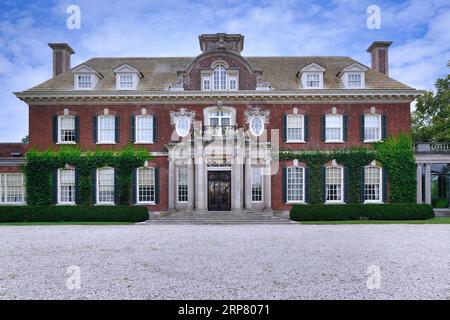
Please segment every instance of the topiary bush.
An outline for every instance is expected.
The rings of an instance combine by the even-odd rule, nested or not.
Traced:
[[[50,206],[0,206],[0,222],[63,222],[67,221],[86,222],[139,222],[148,220],[149,216],[147,208],[142,206],[86,206],[82,205],[76,206]]]
[[[329,204],[314,204],[312,205],[294,205],[290,211],[290,219],[296,221],[313,221],[356,220],[365,219],[374,220],[421,220],[434,218],[434,212],[431,205],[417,204],[340,204],[333,205]]]

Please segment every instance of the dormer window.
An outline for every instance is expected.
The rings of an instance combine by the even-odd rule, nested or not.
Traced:
[[[103,77],[92,68],[83,64],[73,69],[74,79],[74,90],[94,90],[97,85],[98,81]]]
[[[227,64],[222,61],[218,61],[212,65],[210,70],[203,70],[201,73],[201,87],[202,91],[237,91],[239,88],[239,83],[238,81],[239,77],[238,70],[229,70]]]
[[[300,72],[301,87],[304,89],[322,89],[323,87],[323,77],[325,70],[326,69],[317,64],[313,63],[301,69]]]
[[[362,74],[360,73],[348,73],[347,77],[347,83],[349,88],[358,88],[362,87]]]
[[[213,75],[213,90],[218,91],[225,91],[227,88],[227,72],[224,66],[222,65],[218,65],[214,68]]]
[[[142,76],[141,72],[135,68],[126,64],[124,64],[114,69],[113,71],[116,75],[116,90],[137,90],[139,80]]]
[[[316,73],[308,73],[310,74],[306,74],[306,87],[309,88],[320,88],[320,74]]]
[[[92,89],[92,83],[93,83],[92,79],[92,75],[77,75],[77,79],[78,89]]]
[[[365,71],[369,69],[365,66],[356,63],[353,64],[347,67],[339,74],[338,74],[342,81],[346,89],[347,88],[352,89],[365,88]]]
[[[134,78],[133,74],[120,74],[119,77],[119,85],[120,89],[124,90],[125,89],[132,89],[135,87],[134,82]]]

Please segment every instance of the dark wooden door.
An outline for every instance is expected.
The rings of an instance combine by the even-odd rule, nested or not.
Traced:
[[[208,173],[208,210],[213,211],[231,211],[231,171],[212,171]]]

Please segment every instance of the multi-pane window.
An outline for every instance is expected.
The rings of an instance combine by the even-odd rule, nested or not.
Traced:
[[[237,77],[235,76],[230,76],[229,79],[229,90],[233,91],[236,90],[237,90]]]
[[[140,116],[136,116],[136,142],[139,143],[152,143],[153,141],[153,116],[141,115]]]
[[[102,168],[97,170],[97,203],[102,204],[102,203],[109,204],[114,203],[115,194],[114,173],[114,168]]]
[[[302,167],[295,166],[293,167],[288,167],[286,171],[286,198],[287,202],[304,202],[304,168]]]
[[[287,141],[304,141],[304,117],[301,115],[291,115],[287,116]]]
[[[226,69],[223,65],[219,65],[214,68],[213,75],[213,90],[216,90],[223,91],[227,89],[227,71]]]
[[[348,76],[348,80],[347,83],[349,88],[361,88],[362,86],[362,77],[361,73],[350,73],[346,76]]]
[[[251,196],[252,202],[261,202],[263,199],[263,167],[252,167],[251,170]]]
[[[316,73],[312,73],[310,74],[306,74],[306,87],[309,88],[320,88],[320,75]]]
[[[119,77],[119,89],[133,89],[134,87],[134,75],[132,74],[120,74]]]
[[[343,119],[342,115],[326,115],[325,120],[325,140],[328,141],[342,141],[343,137]]]
[[[0,174],[0,203],[5,204],[21,204],[25,203],[25,184],[24,175],[21,173],[7,173],[5,174]]]
[[[231,112],[227,111],[214,111],[209,114],[209,121],[211,126],[229,126],[231,123]]]
[[[211,78],[208,74],[208,76],[203,76],[202,85],[202,90],[207,91],[211,90]]]
[[[115,116],[99,116],[98,119],[98,142],[101,143],[115,143]]]
[[[61,116],[58,118],[59,124],[58,126],[59,130],[59,142],[62,143],[74,143],[76,139],[75,136],[75,117],[73,116]]]
[[[326,202],[343,202],[343,167],[326,167],[325,188]]]
[[[137,169],[137,203],[155,203],[155,169],[153,168],[142,167],[142,168]]]
[[[57,171],[59,172],[58,182],[58,203],[63,204],[75,204],[75,169],[61,169]]]
[[[92,75],[78,75],[77,77],[77,81],[78,89],[92,89],[92,83],[93,83],[92,79]]]
[[[364,140],[367,141],[377,141],[381,140],[381,116],[376,114],[368,114],[364,115]]]
[[[188,169],[186,166],[182,166],[177,168],[177,201],[180,202],[187,202],[188,200]]]
[[[378,167],[374,166],[366,166],[364,169],[364,201],[373,201],[375,202],[382,201],[381,193],[382,175],[381,173],[382,169]]]

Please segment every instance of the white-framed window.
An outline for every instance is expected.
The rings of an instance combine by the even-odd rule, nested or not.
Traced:
[[[303,84],[304,88],[312,88],[319,89],[323,87],[323,74],[320,72],[306,72],[304,75],[304,82]]]
[[[114,176],[115,172],[114,168],[108,168],[101,168],[97,169],[97,204],[114,204],[115,194],[115,180]]]
[[[326,167],[325,172],[325,198],[326,202],[330,203],[337,202],[343,202],[344,195],[343,182],[343,167],[337,166],[329,166],[331,167]]]
[[[228,87],[230,91],[236,91],[237,89],[238,83],[237,76],[229,76],[229,87]]]
[[[287,142],[304,142],[304,116],[302,115],[288,115],[286,120],[287,124],[286,132],[287,138]]]
[[[130,74],[125,73],[123,74],[118,74],[118,89],[123,90],[131,90],[135,89],[135,75],[130,73]]]
[[[250,120],[249,127],[250,125],[250,130],[252,134],[253,135],[257,137],[263,134],[264,130],[264,123],[265,121],[263,116],[252,116]]]
[[[381,139],[381,115],[377,114],[365,114],[364,117],[364,141],[368,142],[369,141],[380,141]]]
[[[349,72],[347,75],[347,87],[350,88],[360,88],[363,86],[362,73],[358,72]]]
[[[77,85],[76,88],[80,90],[89,90],[93,89],[93,75],[89,74],[80,74],[76,76]]]
[[[365,202],[382,202],[382,168],[375,166],[366,166],[364,169],[364,198]]]
[[[191,127],[191,119],[189,116],[185,116],[181,115],[183,116],[178,116],[175,121],[175,127],[177,134],[181,137],[185,137],[189,134]]]
[[[286,168],[286,199],[288,203],[294,203],[298,202],[303,203],[305,200],[305,168],[298,166],[294,166]]]
[[[202,75],[202,90],[205,91],[210,91],[211,89],[211,76],[210,74],[204,75]]]
[[[330,142],[339,142],[343,141],[343,116],[341,115],[334,114],[330,114],[325,116],[325,141]]]
[[[213,73],[213,90],[218,91],[223,91],[227,90],[227,72],[226,68],[222,65],[218,65],[214,68]]]
[[[179,166],[181,167],[177,167],[177,202],[181,203],[185,203],[188,202],[188,170],[187,166]]]
[[[102,116],[98,116],[98,143],[115,143],[115,116],[109,115],[104,115]]]
[[[142,167],[137,169],[137,181],[136,185],[137,203],[143,204],[147,203],[154,204],[155,202],[155,169],[147,167]]]
[[[58,204],[75,204],[75,195],[76,191],[75,178],[75,169],[71,168],[64,169],[58,169]]]
[[[135,117],[136,122],[135,124],[135,128],[136,132],[135,135],[136,139],[136,143],[153,143],[153,135],[154,137],[153,128],[153,116],[149,115],[140,115]]]
[[[58,119],[58,143],[63,143],[72,144],[76,142],[75,116],[59,116]]]
[[[0,204],[25,204],[25,178],[24,174],[20,173],[5,173],[0,175]]]
[[[230,111],[223,111],[217,110],[215,111],[211,111],[209,114],[209,122],[210,126],[230,126],[231,124],[231,120],[232,116]]]
[[[262,202],[263,200],[263,171],[264,167],[252,167],[251,170],[251,201],[254,202]]]

